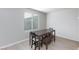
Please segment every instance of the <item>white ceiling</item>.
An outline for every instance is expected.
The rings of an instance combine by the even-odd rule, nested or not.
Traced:
[[[56,11],[66,9],[70,9],[68,8],[31,8],[38,11],[40,11],[46,13],[48,13],[52,11]]]
[[[31,8],[33,9],[46,13],[50,12],[51,11],[56,9],[54,8]]]

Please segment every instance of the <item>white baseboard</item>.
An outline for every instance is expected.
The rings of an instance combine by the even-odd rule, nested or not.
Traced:
[[[17,41],[10,44],[6,45],[0,47],[0,50],[4,48],[10,47],[14,45],[18,44],[22,42],[27,41],[26,39],[18,41]]]
[[[70,40],[74,41],[79,42],[79,40],[76,40],[65,37],[61,36],[55,36],[57,37]]]

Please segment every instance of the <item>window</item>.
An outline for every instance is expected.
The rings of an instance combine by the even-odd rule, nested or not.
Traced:
[[[24,15],[24,28],[25,32],[27,30],[34,30],[38,29],[38,15],[37,14],[33,14],[25,12]]]

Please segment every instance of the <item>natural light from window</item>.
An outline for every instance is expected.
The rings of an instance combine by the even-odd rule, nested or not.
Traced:
[[[38,14],[34,14],[26,12],[24,14],[24,30],[27,31],[31,31],[39,29],[38,28]]]

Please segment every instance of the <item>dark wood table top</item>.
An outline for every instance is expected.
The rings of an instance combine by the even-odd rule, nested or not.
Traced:
[[[33,33],[36,33],[34,34],[40,36],[50,32],[53,30],[51,29],[42,29],[44,30],[33,31]]]

